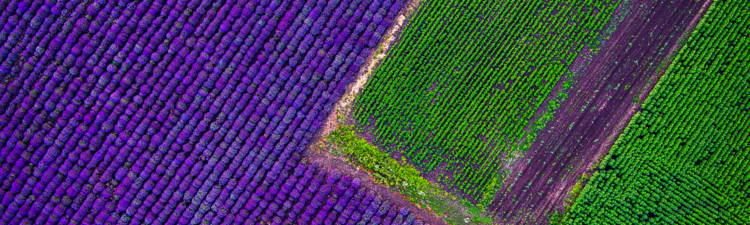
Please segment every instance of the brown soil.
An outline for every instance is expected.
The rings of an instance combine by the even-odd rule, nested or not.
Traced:
[[[629,13],[618,23],[615,31],[596,54],[593,49],[585,48],[568,71],[580,74],[568,94],[568,99],[562,103],[552,119],[538,135],[536,141],[519,161],[508,168],[513,170],[502,190],[496,197],[490,208],[499,221],[506,220],[512,223],[548,223],[546,216],[554,210],[561,210],[569,192],[583,173],[592,173],[591,169],[607,152],[634,113],[639,109],[639,104],[632,101],[636,97],[642,102],[666,68],[658,65],[669,60],[679,47],[679,40],[688,35],[708,5],[708,1],[684,1],[677,3],[666,1],[653,2],[644,0],[634,0],[626,6],[619,6],[618,12],[629,9]],[[562,81],[547,100],[555,98]],[[613,17],[613,22],[617,22],[619,16]]]

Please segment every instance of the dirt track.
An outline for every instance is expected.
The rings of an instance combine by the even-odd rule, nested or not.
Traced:
[[[639,106],[633,99],[638,98],[641,103],[666,67],[658,67],[675,53],[680,38],[689,34],[688,30],[696,25],[702,9],[708,7],[706,0],[675,3],[668,1],[653,2],[644,0],[634,0],[625,8],[620,7],[617,12],[630,9],[610,37],[595,55],[591,49],[585,48],[568,71],[580,73],[568,94],[568,99],[562,103],[552,119],[538,135],[536,140],[523,157],[510,167],[513,171],[502,190],[496,197],[490,208],[500,221],[506,220],[511,223],[547,223],[546,214],[552,210],[561,210],[568,193],[576,183],[576,179],[589,170],[607,151]],[[559,84],[552,93],[556,93],[561,88]],[[548,100],[557,96],[551,95]]]

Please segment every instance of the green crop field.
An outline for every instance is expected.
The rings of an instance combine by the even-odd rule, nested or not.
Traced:
[[[375,72],[358,99],[355,115],[361,125],[372,127],[378,142],[389,149],[401,151],[415,164],[427,173],[444,166],[445,173],[439,175],[439,180],[449,188],[456,188],[471,196],[480,194],[492,176],[496,176],[504,152],[521,149],[520,142],[530,138],[524,129],[536,111],[583,47],[592,42],[608,20],[617,4],[605,4],[601,1],[486,1],[428,0],[423,3],[413,20],[401,35],[401,40]]]
[[[669,224],[750,224],[750,162],[746,159],[750,153],[750,56],[750,19],[750,3],[738,0],[715,0],[686,44],[647,99],[639,113],[635,115],[600,166],[600,171],[594,175],[571,210],[567,223],[575,224],[629,224],[646,223]]]

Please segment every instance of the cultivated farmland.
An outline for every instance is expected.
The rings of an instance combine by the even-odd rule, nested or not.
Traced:
[[[750,4],[740,0],[307,0],[1,0],[0,5],[0,224],[367,224],[406,225],[439,224],[634,224],[639,223],[750,224],[750,169],[746,160],[750,152],[750,69],[748,65]]]
[[[153,224],[290,223],[297,222],[317,224],[339,222],[353,224],[363,221],[392,221],[418,223],[408,209],[381,202],[375,193],[365,195],[357,180],[336,172],[316,172],[315,165],[299,162],[307,144],[348,82],[358,70],[402,6],[401,1],[385,0],[280,1],[276,0],[176,1],[4,1],[0,2],[0,106],[0,169],[2,224],[46,223],[55,224]]]
[[[541,116],[535,123],[547,122],[536,134],[536,140],[525,154],[509,167],[511,171],[496,199],[490,208],[501,221],[544,221],[556,211],[563,212],[568,193],[578,185],[586,184],[584,180],[576,181],[585,173],[591,174],[590,168],[606,154],[609,147],[639,107],[639,98],[646,95],[666,67],[667,59],[671,58],[680,38],[689,35],[688,29],[697,25],[690,22],[698,20],[701,8],[707,6],[704,1],[665,1],[635,0],[620,5],[607,26],[607,30],[599,39],[600,45],[585,48],[570,68],[566,75],[553,92],[557,96],[551,96],[545,104],[548,110],[540,109]]]
[[[428,173],[437,171],[430,177],[474,200],[479,196],[492,196],[488,183],[497,179],[497,167],[501,162],[503,153],[520,148],[518,144],[525,136],[524,129],[533,114],[583,47],[594,39],[615,8],[617,2],[594,1],[566,3],[562,1],[523,1],[519,2],[497,1],[437,1],[424,1],[415,18],[404,31],[398,44],[378,68],[358,99],[355,115],[360,125],[372,127],[377,143],[404,154],[416,165]]]
[[[569,222],[573,224],[624,224],[649,223],[672,224],[677,223],[702,224],[748,224],[750,217],[750,172],[747,159],[750,149],[750,84],[748,56],[750,45],[747,38],[750,31],[750,6],[743,1],[719,0],[712,3],[706,15],[697,26],[696,30],[644,103],[641,111],[635,115],[600,166],[598,171],[586,187],[572,209]]]

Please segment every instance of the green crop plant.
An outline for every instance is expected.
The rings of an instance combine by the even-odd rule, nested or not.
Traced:
[[[503,153],[526,150],[536,135],[524,129],[532,125],[534,131],[540,130],[551,115],[540,118],[541,122],[533,122],[531,118],[559,81],[578,54],[587,45],[597,43],[598,36],[619,2],[598,0],[588,1],[523,1],[436,0],[424,2],[415,16],[400,36],[401,41],[390,50],[387,57],[375,71],[356,101],[355,118],[361,126],[371,128],[377,143],[394,150],[402,152],[424,172],[428,173],[443,166],[453,179],[441,179],[447,188],[453,188],[478,199],[494,194],[486,191],[493,180],[493,174],[501,163]],[[560,105],[554,100],[548,107],[555,109]]]
[[[712,2],[710,7],[685,44],[644,102],[641,111],[634,116],[599,166],[599,170],[582,190],[579,197],[563,222],[570,224],[750,224],[750,167],[747,160],[750,155],[750,66],[748,62],[750,55],[750,5],[738,0],[717,0]]]

